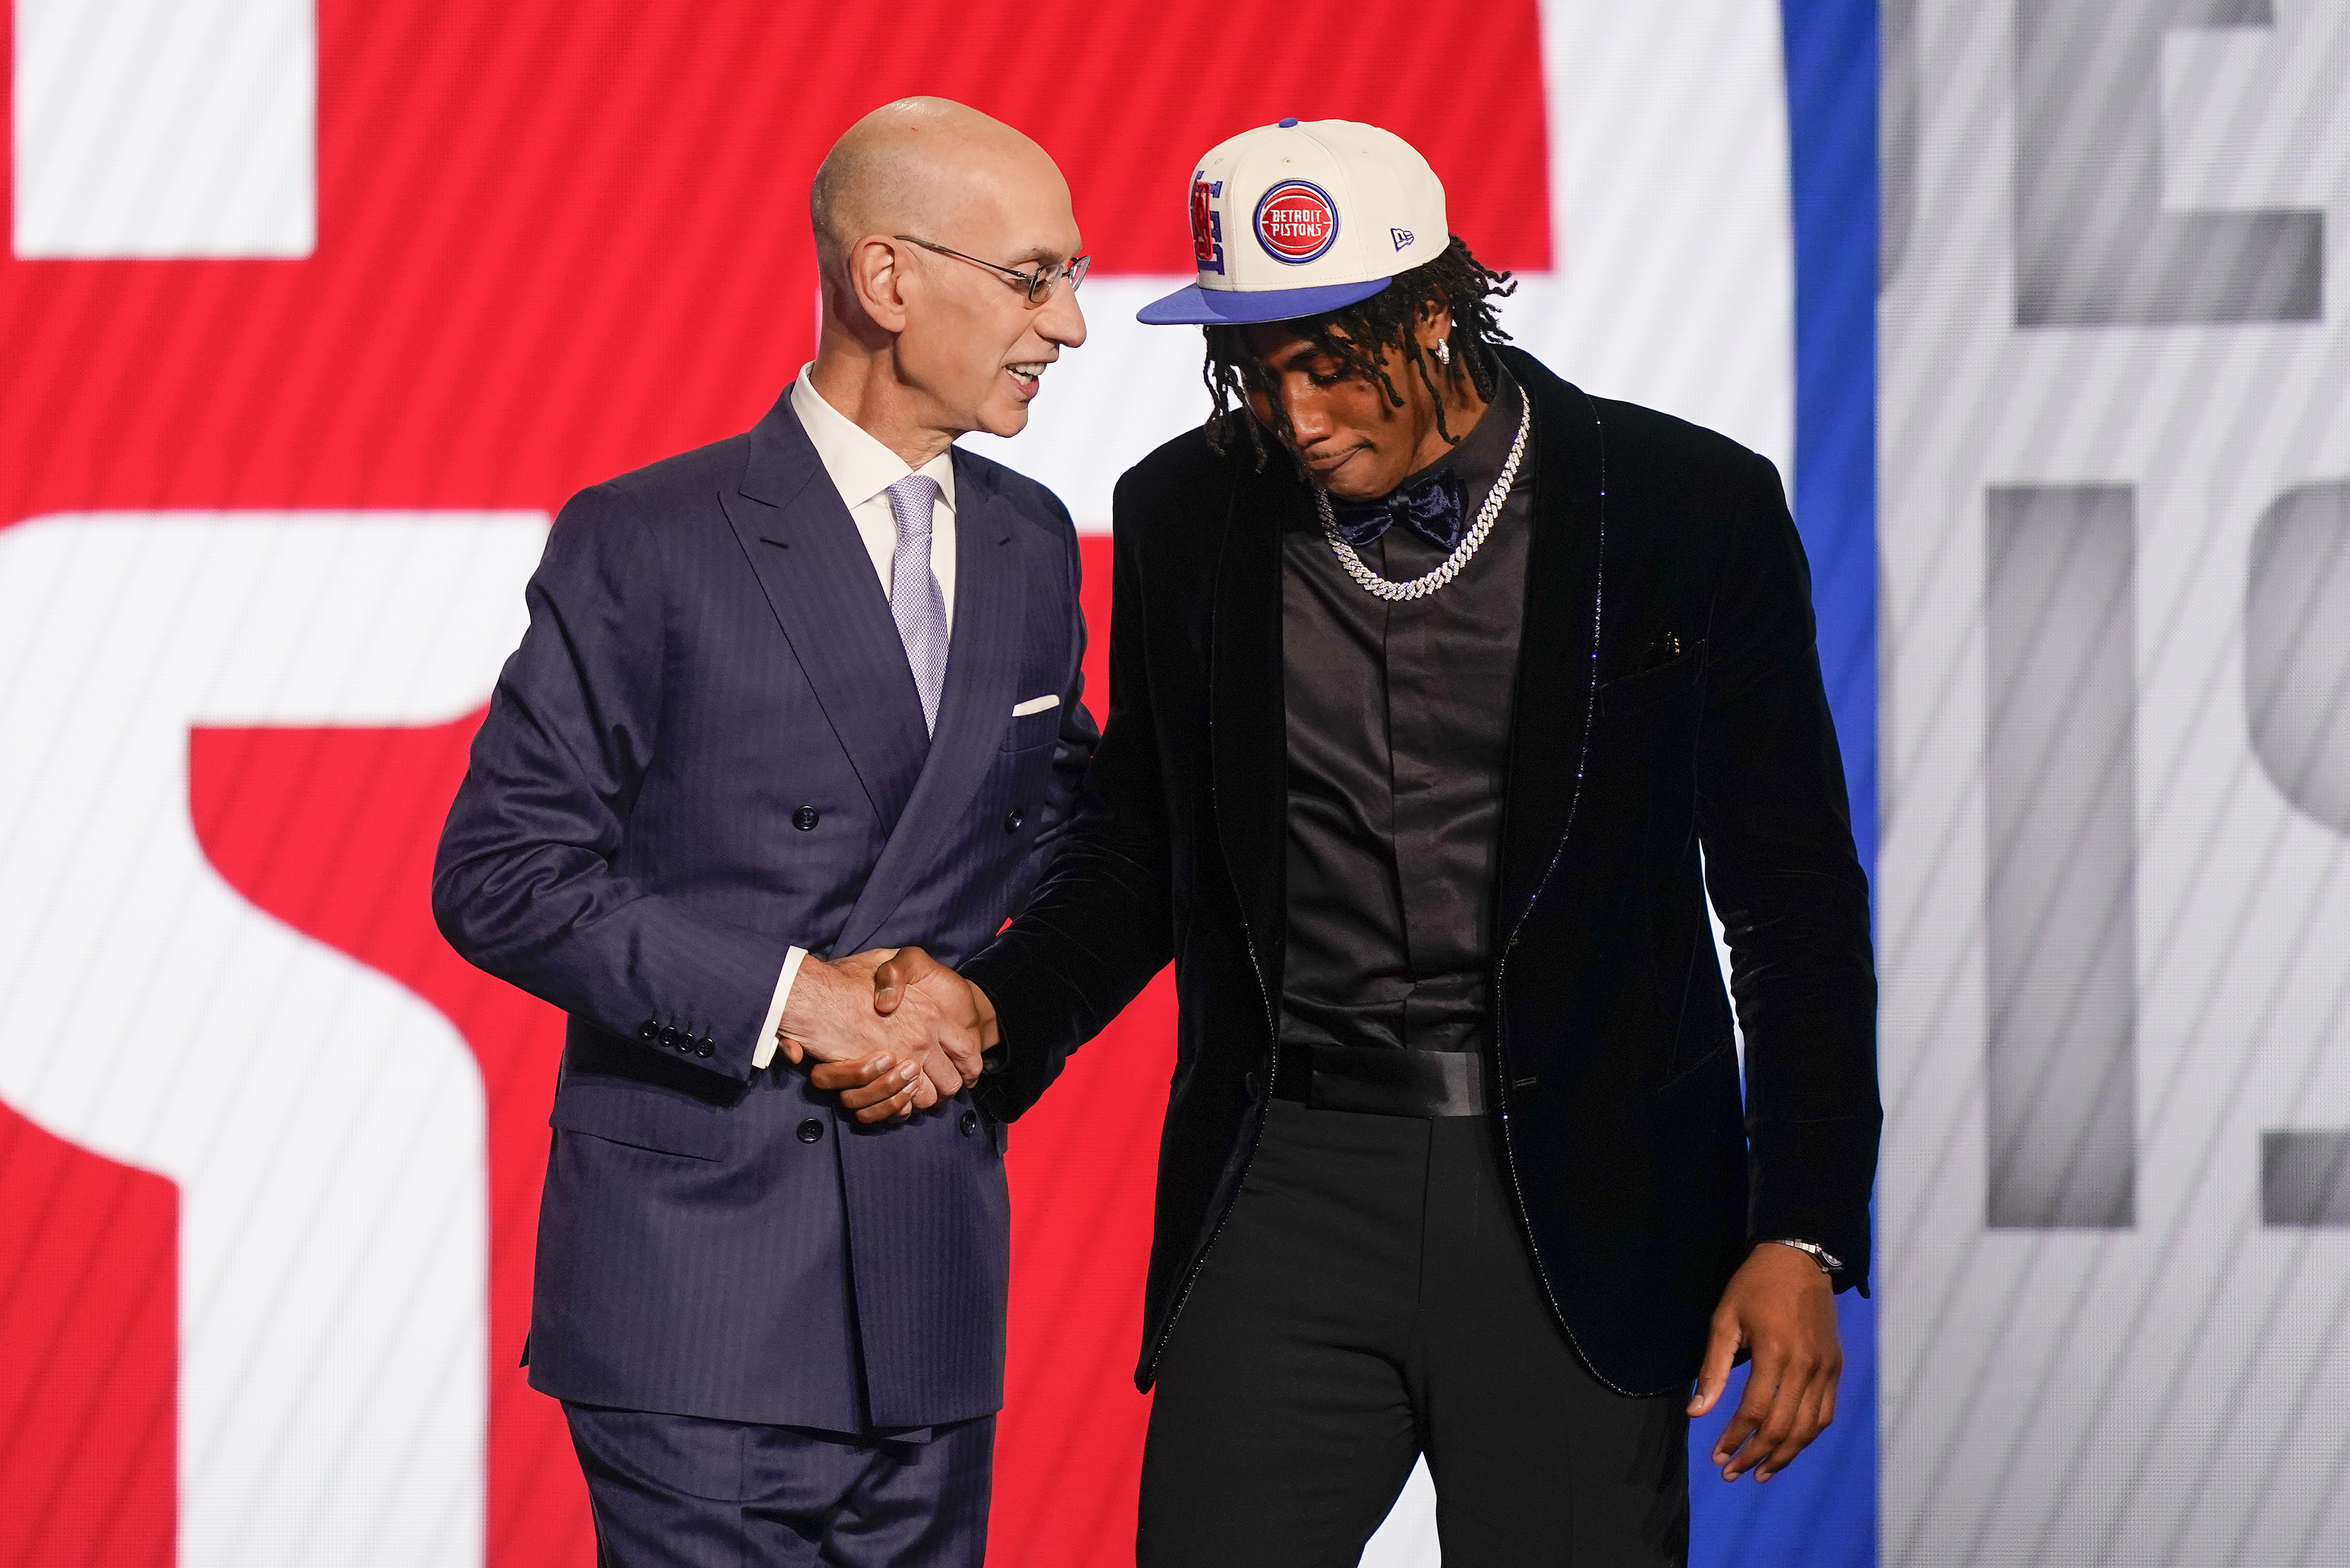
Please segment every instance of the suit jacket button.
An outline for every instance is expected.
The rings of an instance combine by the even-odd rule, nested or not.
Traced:
[[[1024,825],[1024,809],[1015,806],[1007,815],[1004,820],[1004,828],[1008,835],[1017,833]]]
[[[822,1121],[811,1117],[803,1120],[797,1125],[795,1135],[798,1140],[805,1144],[815,1144],[823,1137],[824,1130]]]
[[[658,1042],[660,1045],[672,1048],[678,1045],[681,1036],[680,1032],[673,1025],[663,1027],[659,1033]]]
[[[712,1056],[714,1051],[714,1038],[707,1033],[694,1046],[695,1054],[706,1058]]]
[[[970,1136],[975,1133],[979,1125],[978,1114],[974,1109],[967,1107],[962,1113],[959,1123],[961,1132],[965,1136]]]
[[[791,818],[793,826],[800,831],[812,831],[819,825],[820,813],[813,806],[802,805],[794,812]]]
[[[638,1033],[640,1039],[648,1043],[657,1043],[660,1037],[660,1026],[657,1020],[649,1019],[641,1024]]]

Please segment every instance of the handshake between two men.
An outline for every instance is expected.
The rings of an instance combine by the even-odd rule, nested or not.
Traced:
[[[841,1105],[866,1124],[905,1119],[978,1082],[983,1069],[983,1053],[998,1044],[994,1012],[983,993],[918,947],[871,950],[832,963],[809,956],[794,979],[777,1034],[781,1048],[794,1063],[815,1062],[810,1082],[818,1090],[839,1093]]]

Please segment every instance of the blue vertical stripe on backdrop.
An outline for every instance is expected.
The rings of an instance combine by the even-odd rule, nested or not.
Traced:
[[[1790,130],[1795,286],[1796,520],[1812,564],[1821,658],[1845,763],[1860,855],[1873,879],[1877,845],[1877,642],[1876,452],[1879,22],[1877,0],[1783,0],[1783,32]],[[1722,1421],[1743,1384],[1740,1375],[1718,1411],[1690,1434],[1695,1568],[1869,1568],[1877,1560],[1877,1445],[1876,1313],[1872,1303],[1850,1292],[1838,1298],[1846,1361],[1835,1424],[1800,1459],[1766,1486],[1723,1484],[1706,1461]]]

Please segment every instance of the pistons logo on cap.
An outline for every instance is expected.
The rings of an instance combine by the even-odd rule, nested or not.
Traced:
[[[1322,189],[1303,180],[1288,180],[1271,188],[1257,204],[1253,224],[1257,237],[1266,252],[1281,262],[1296,265],[1313,262],[1326,253],[1335,242],[1338,223],[1335,203]]]

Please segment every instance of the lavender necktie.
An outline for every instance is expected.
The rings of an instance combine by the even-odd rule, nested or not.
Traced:
[[[899,533],[891,569],[890,605],[920,700],[927,731],[934,732],[949,649],[949,632],[943,597],[931,566],[934,508],[942,493],[938,483],[924,474],[910,474],[889,485],[887,493]]]

